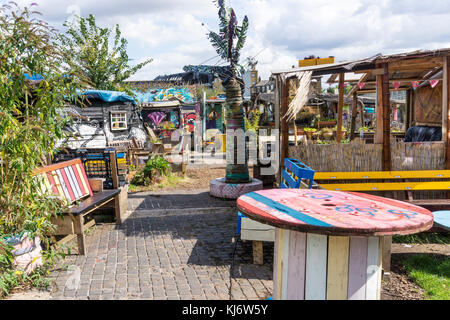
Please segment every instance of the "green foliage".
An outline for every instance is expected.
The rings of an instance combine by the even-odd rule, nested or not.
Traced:
[[[151,157],[147,162],[144,168],[137,173],[133,178],[131,182],[134,185],[141,185],[146,186],[150,185],[153,181],[156,173],[162,176],[167,176],[170,171],[170,163],[162,156],[157,155]]]
[[[21,270],[17,270],[12,267],[12,255],[2,254],[1,249],[0,250],[0,298],[7,296],[15,287],[22,286],[28,287],[31,286],[39,288],[46,289],[51,285],[51,280],[49,276],[52,268],[53,268],[59,259],[65,257],[64,253],[51,249],[43,251],[43,260],[44,264],[29,274],[26,273]],[[2,243],[0,239],[0,248]]]
[[[450,260],[447,256],[443,256],[426,254],[419,254],[406,257],[402,262],[409,275],[419,286],[425,290],[425,298],[428,300],[450,300],[450,292],[449,288],[450,284]]]
[[[259,110],[255,110],[254,112],[253,110],[253,116],[251,120],[250,120],[246,117],[244,117],[244,124],[246,132],[248,130],[249,130],[257,132],[258,128],[259,128],[259,124],[261,113]]]
[[[308,127],[303,129],[305,130],[303,131],[308,132],[315,132],[318,130],[315,128]]]
[[[45,254],[50,252],[48,237],[54,228],[49,219],[65,209],[63,203],[46,193],[41,179],[34,175],[34,169],[45,164],[45,158],[54,151],[56,141],[64,137],[63,129],[70,120],[64,117],[63,107],[67,104],[65,98],[76,96],[76,89],[80,88],[82,76],[78,76],[74,73],[65,74],[63,53],[55,40],[58,34],[44,21],[36,18],[38,13],[29,8],[21,8],[14,4],[0,7],[0,192],[0,239],[27,232],[30,238],[39,236],[46,249]],[[47,266],[27,276],[14,268],[11,247],[0,241],[0,295],[6,294],[16,285],[27,283],[40,286]],[[25,75],[39,75],[44,78],[39,81],[29,81]]]
[[[450,233],[441,233],[425,232],[427,233],[422,233],[407,235],[401,235],[403,236],[397,235],[393,236],[392,243],[407,243],[430,244],[428,243],[437,244],[450,244]]]
[[[56,141],[64,136],[63,129],[69,121],[62,116],[62,109],[66,104],[65,97],[73,96],[80,85],[76,78],[63,76],[63,63],[61,50],[55,43],[55,31],[43,21],[35,18],[35,14],[27,8],[21,9],[16,6],[3,6],[0,10],[0,79],[0,154],[1,161],[0,170],[0,235],[10,235],[24,231],[29,231],[32,237],[36,234],[40,235],[51,230],[50,217],[61,210],[62,204],[48,197],[41,189],[41,181],[33,176],[33,169],[42,165],[46,156],[54,150]],[[44,76],[40,82],[29,82],[24,74]]]
[[[65,60],[68,65],[68,71],[83,74],[85,78],[89,79],[89,84],[96,89],[105,90],[124,91],[132,95],[131,89],[122,82],[152,61],[151,58],[132,67],[129,66],[130,60],[127,53],[127,40],[121,37],[121,32],[117,24],[114,29],[103,28],[96,25],[95,17],[91,14],[87,18],[79,17],[79,21],[78,25],[64,23],[68,29],[65,34],[60,34],[59,39],[64,49],[64,56]],[[111,34],[114,30],[114,36],[111,42]]]
[[[217,0],[217,5],[219,9],[218,13],[219,17],[219,33],[211,31],[209,32],[208,37],[216,51],[222,59],[229,62],[233,73],[237,71],[235,68],[238,64],[240,56],[240,53],[245,43],[249,24],[247,15],[245,16],[241,25],[238,25],[235,13],[232,8],[226,8],[224,0]],[[236,45],[234,43],[235,39],[237,39]]]

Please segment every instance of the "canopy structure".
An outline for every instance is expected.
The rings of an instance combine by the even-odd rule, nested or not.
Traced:
[[[406,91],[406,128],[423,125],[438,126],[442,127],[442,138],[446,146],[446,168],[450,170],[450,117],[448,113],[450,83],[448,77],[450,70],[450,48],[434,50],[421,50],[405,53],[386,55],[378,54],[369,58],[350,61],[273,71],[272,76],[275,80],[275,105],[276,125],[281,131],[281,164],[288,154],[289,136],[289,123],[284,115],[288,112],[290,84],[290,80],[295,79],[300,72],[312,72],[312,76],[331,75],[327,83],[337,83],[339,91],[337,134],[337,141],[340,142],[342,129],[342,112],[345,99],[352,99],[352,122],[350,140],[354,135],[354,123],[357,111],[356,107],[359,95],[370,93],[375,93],[376,99],[375,111],[376,124],[374,142],[383,146],[383,170],[389,171],[391,166],[390,142],[391,124],[390,116],[391,98],[392,93],[398,91]],[[353,88],[345,95],[344,83],[350,84]]]

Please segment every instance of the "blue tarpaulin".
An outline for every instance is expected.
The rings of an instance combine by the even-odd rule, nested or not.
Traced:
[[[78,93],[83,95],[87,98],[95,99],[99,99],[105,102],[130,102],[136,105],[136,101],[131,97],[125,93],[123,92],[114,91],[100,90],[88,90],[84,91],[78,91]]]
[[[365,111],[370,114],[373,114],[375,112],[375,108],[365,107]]]

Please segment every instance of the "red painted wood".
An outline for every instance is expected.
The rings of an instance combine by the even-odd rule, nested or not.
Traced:
[[[56,186],[56,182],[54,180],[53,176],[51,172],[46,172],[46,174],[50,183],[52,187],[53,194],[55,195],[59,195],[59,192]]]
[[[61,174],[63,178],[67,189],[69,193],[70,199],[72,202],[76,200],[76,198],[72,189],[72,185],[70,183],[69,179],[66,174],[65,168],[61,168],[60,171]]]
[[[324,234],[343,235],[386,235],[415,233],[427,230],[432,227],[433,217],[431,211],[404,202],[361,193],[308,189],[269,189],[243,195],[237,199],[237,205],[239,210],[246,215],[255,220],[282,228],[290,229],[305,232],[312,232]],[[270,205],[270,200],[289,208],[300,215],[322,223],[323,225],[300,218],[294,217],[286,210],[277,209]],[[264,203],[251,197],[255,193],[269,200]]]
[[[78,173],[78,171],[76,167],[76,165],[72,165],[72,168],[79,187],[83,196],[89,194],[89,191],[84,188],[81,178]]]

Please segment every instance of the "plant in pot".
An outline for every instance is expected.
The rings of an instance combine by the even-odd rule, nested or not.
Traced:
[[[313,135],[317,130],[317,129],[309,127],[304,129],[305,134],[307,137],[307,139],[312,140],[313,136]]]
[[[322,132],[322,136],[324,140],[331,140],[333,137],[333,130],[330,128],[326,127],[321,130]]]

